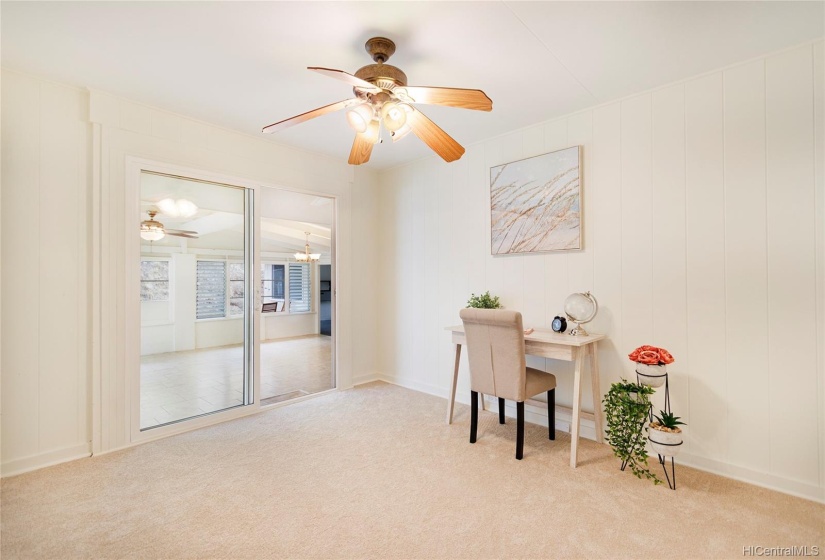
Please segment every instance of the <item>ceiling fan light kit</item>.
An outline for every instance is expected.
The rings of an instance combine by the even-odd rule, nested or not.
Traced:
[[[349,109],[346,114],[348,123],[353,130],[358,133],[362,133],[366,131],[370,122],[375,118],[375,112],[373,107],[365,103]]]
[[[147,241],[158,241],[162,239],[167,235],[186,238],[197,239],[199,235],[194,231],[186,230],[166,229],[163,224],[154,219],[158,212],[157,210],[148,210],[149,219],[141,222],[140,227],[140,237]],[[197,206],[190,202],[195,209],[192,215],[197,211]],[[172,199],[163,199],[167,201]]]
[[[411,126],[405,124],[397,130],[391,133],[393,143],[405,138],[404,137],[412,131]]]
[[[140,234],[141,238],[148,241],[158,241],[164,238],[165,234],[161,226],[160,228],[155,226],[147,225],[142,224]]]
[[[403,104],[392,101],[384,103],[382,107],[382,117],[385,128],[392,133],[396,131],[406,124],[407,112],[403,107]]]
[[[356,133],[348,162],[357,166],[369,161],[374,144],[379,142],[381,124],[391,135],[394,143],[412,132],[448,163],[459,159],[465,151],[461,145],[411,104],[417,103],[438,105],[484,111],[492,111],[492,102],[482,90],[437,87],[407,86],[407,76],[401,69],[385,63],[397,48],[392,40],[376,36],[366,42],[365,47],[375,63],[362,67],[353,75],[340,70],[317,67],[308,67],[312,71],[343,81],[353,86],[354,98],[331,104],[264,127],[263,132],[268,133],[275,132],[331,112],[347,109],[346,118],[349,125]]]

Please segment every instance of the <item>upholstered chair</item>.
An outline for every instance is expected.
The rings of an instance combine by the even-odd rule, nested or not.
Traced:
[[[524,401],[543,392],[547,393],[549,428],[549,440],[555,440],[555,394],[556,380],[555,375],[526,366],[524,335],[522,317],[519,312],[500,309],[486,309],[466,308],[459,312],[464,325],[471,378],[471,421],[470,444],[477,440],[478,416],[478,393],[498,397],[500,425],[505,423],[504,410],[505,399],[515,401],[517,409],[517,428],[516,459],[521,460],[523,456],[524,428]]]

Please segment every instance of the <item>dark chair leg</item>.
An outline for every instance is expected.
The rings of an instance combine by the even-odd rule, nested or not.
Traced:
[[[503,398],[498,398],[499,416],[499,423],[501,424],[505,424],[505,399]]]
[[[524,437],[524,401],[520,402],[517,402],[517,431],[516,454],[516,459],[520,461],[523,457]]]
[[[555,440],[555,388],[547,392],[548,419],[549,425],[549,440]]]
[[[478,412],[478,393],[474,391],[471,391],[471,418],[470,439],[470,443],[475,443],[477,438]]]

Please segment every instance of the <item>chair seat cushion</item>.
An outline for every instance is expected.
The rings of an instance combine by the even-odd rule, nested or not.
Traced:
[[[548,391],[556,387],[556,379],[554,375],[546,372],[529,367],[526,367],[526,394],[528,398]]]

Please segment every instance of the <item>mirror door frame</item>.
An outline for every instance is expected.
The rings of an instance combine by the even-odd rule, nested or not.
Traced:
[[[125,360],[127,386],[122,393],[129,413],[124,420],[127,424],[131,444],[143,443],[249,415],[265,410],[319,396],[337,390],[340,385],[337,343],[336,296],[333,292],[332,325],[332,374],[335,387],[329,390],[262,407],[258,398],[260,394],[260,351],[261,297],[259,284],[261,229],[260,201],[263,187],[328,198],[333,202],[333,216],[331,250],[333,282],[337,287],[336,246],[336,228],[339,206],[337,196],[329,193],[270,184],[238,176],[222,174],[170,163],[131,156],[125,156],[125,224],[135,226],[126,228],[127,233],[121,245],[124,250],[123,261],[126,277],[124,298]],[[148,430],[140,431],[140,316],[139,285],[140,237],[129,232],[137,232],[140,222],[140,178],[143,171],[242,188],[246,190],[246,201],[252,201],[252,212],[245,211],[245,220],[252,220],[252,228],[245,227],[245,248],[251,248],[251,258],[246,258],[248,279],[246,287],[252,295],[245,304],[247,311],[244,324],[246,345],[250,331],[252,349],[245,351],[246,367],[245,384],[245,400],[248,404],[187,419]]]

